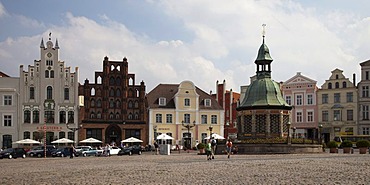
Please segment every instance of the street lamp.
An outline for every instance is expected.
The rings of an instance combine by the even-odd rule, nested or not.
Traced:
[[[70,127],[70,123],[67,123],[66,125],[68,129],[72,131],[73,133],[73,140],[75,144],[75,133],[77,130],[81,129],[83,125],[81,124],[77,127]]]
[[[295,138],[296,132],[296,127],[293,127],[293,140]]]
[[[213,128],[211,124],[209,127],[210,135],[210,141],[212,137],[212,132]]]
[[[319,126],[319,144],[322,144],[322,130],[323,126],[321,123]]]
[[[229,121],[226,121],[226,127],[227,131],[226,138],[229,139],[229,128],[230,124]]]
[[[153,126],[154,134],[154,142],[158,142],[156,141],[157,139],[157,126]]]
[[[187,142],[186,140],[185,146],[188,150],[189,149],[191,148],[190,144],[190,140],[192,138],[188,136],[190,136],[190,129],[195,126],[195,122],[196,123],[194,120],[192,124],[190,123],[185,123],[183,120],[182,122],[182,126],[186,128],[187,128]]]
[[[290,139],[290,132],[291,122],[288,122],[287,124],[288,134],[287,139],[287,143],[288,145],[291,144]]]

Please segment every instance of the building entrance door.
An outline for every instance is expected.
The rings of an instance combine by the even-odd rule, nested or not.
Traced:
[[[105,138],[105,142],[111,145],[119,146],[120,141],[122,140],[121,137],[121,131],[120,127],[119,127],[116,125],[111,125],[106,129]]]

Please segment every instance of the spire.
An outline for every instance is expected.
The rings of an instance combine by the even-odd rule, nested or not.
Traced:
[[[58,40],[56,38],[55,49],[59,49]]]
[[[265,28],[266,24],[262,24],[263,28],[262,34],[263,40],[262,44],[259,49],[257,58],[255,62],[256,64],[259,61],[268,61],[272,62],[273,60],[270,55],[269,50],[269,49],[265,43]]]
[[[45,48],[43,38],[42,38],[40,46],[40,48]]]

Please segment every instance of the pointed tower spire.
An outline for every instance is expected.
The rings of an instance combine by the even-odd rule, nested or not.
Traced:
[[[59,49],[58,40],[56,38],[55,49]]]
[[[45,48],[43,38],[42,38],[40,46],[40,48]]]

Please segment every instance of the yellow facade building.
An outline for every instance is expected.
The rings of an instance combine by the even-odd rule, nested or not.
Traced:
[[[179,84],[160,84],[147,94],[148,107],[149,139],[149,143],[153,143],[159,134],[166,134],[172,137],[174,139],[164,140],[157,140],[159,144],[163,143],[170,144],[174,147],[176,145],[182,146],[188,148],[194,147],[196,143],[205,142],[205,138],[211,134],[209,133],[216,133],[222,136],[224,135],[224,110],[212,96],[195,86],[193,82],[189,81],[184,81]]]

